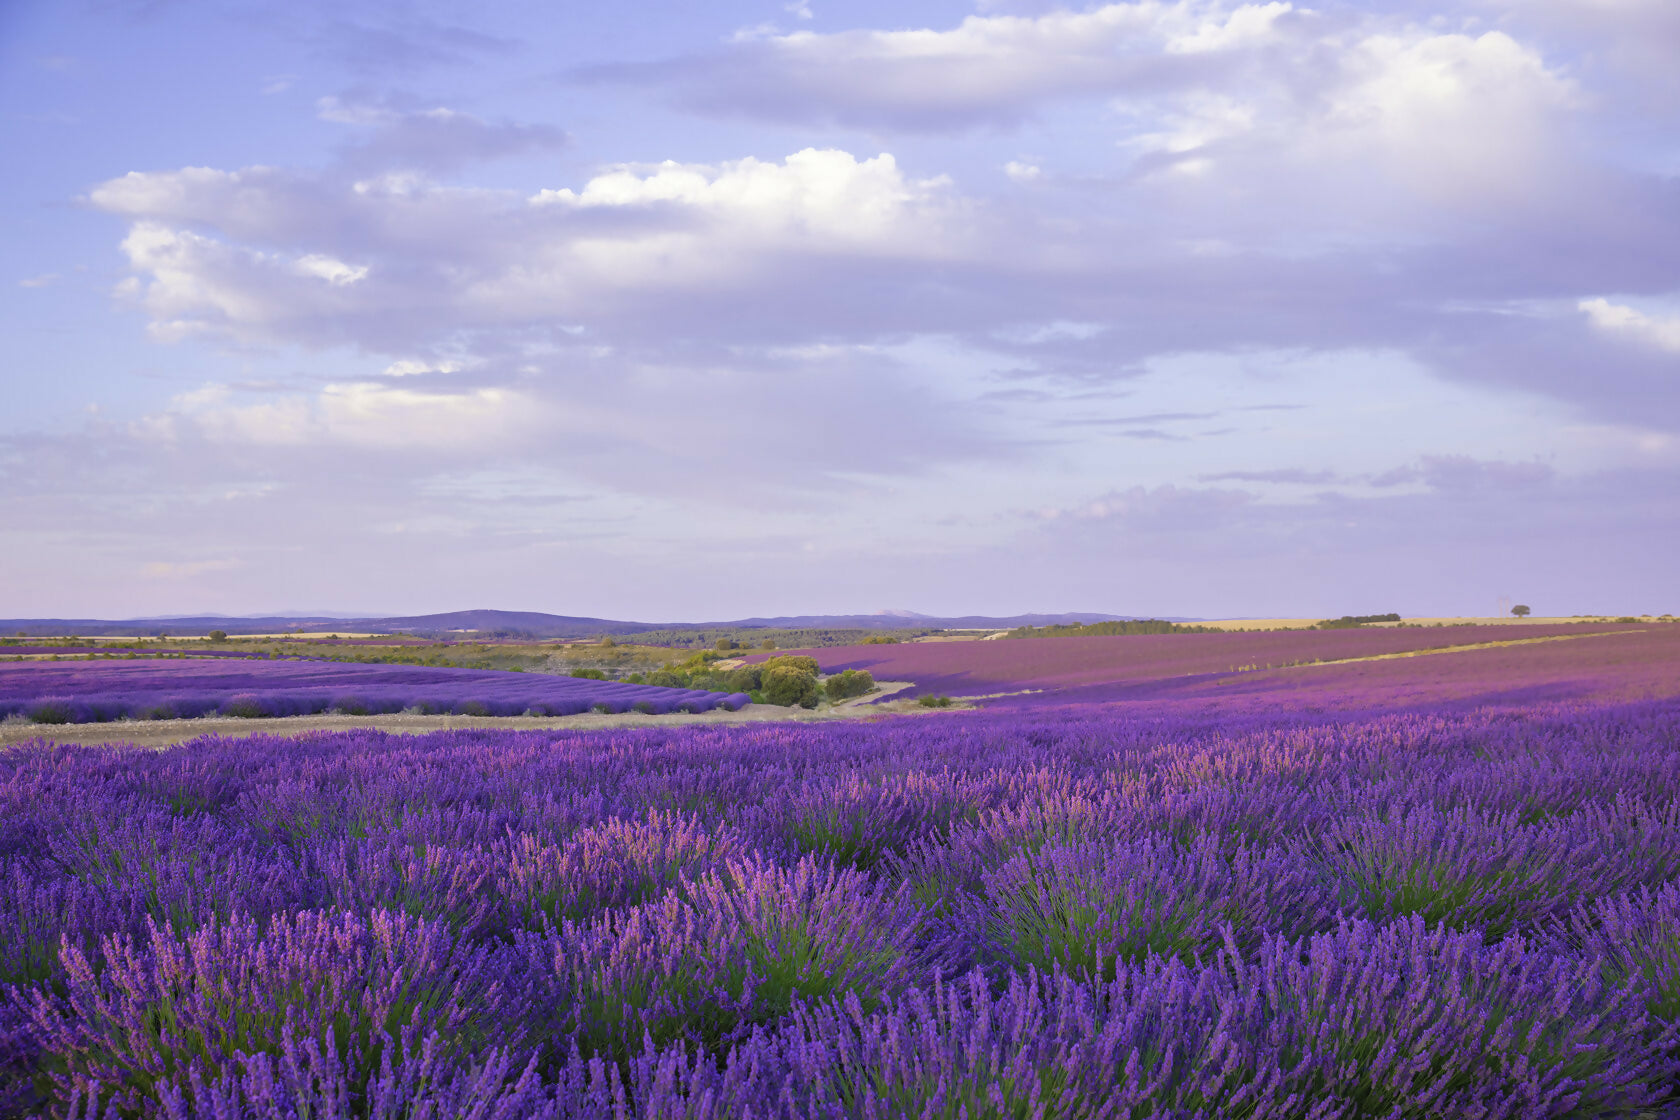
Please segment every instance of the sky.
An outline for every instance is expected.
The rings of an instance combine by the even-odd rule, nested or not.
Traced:
[[[7,0],[0,16],[0,617],[100,617],[289,611],[412,613],[484,607],[667,622],[904,608],[931,614],[1085,611],[1190,617],[1486,614],[1519,601],[1540,614],[1680,612],[1680,6],[1669,0],[1380,0],[1371,4],[1154,0],[1067,7],[1027,0],[456,3],[445,0]]]

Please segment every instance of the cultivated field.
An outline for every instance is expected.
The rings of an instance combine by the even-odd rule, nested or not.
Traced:
[[[1513,630],[1497,627],[1344,630],[1012,639],[993,642],[860,646],[810,651],[828,672],[862,668],[878,677],[916,681],[911,695],[936,692],[958,697],[990,697],[991,706],[1036,707],[1121,702],[1135,704],[1186,701],[1195,708],[1241,706],[1260,711],[1303,706],[1357,710],[1406,703],[1467,705],[1547,699],[1622,700],[1680,695],[1680,623],[1571,624]]]
[[[355,715],[405,711],[470,715],[572,715],[591,711],[620,712],[636,709],[651,714],[680,710],[704,711],[717,706],[740,707],[747,697],[699,690],[665,688],[529,673],[211,656],[180,659],[93,660],[0,663],[0,717],[18,715],[40,723],[78,723],[124,719],[175,719],[217,714],[254,718],[339,712]]]
[[[28,745],[0,751],[0,986],[0,1112],[8,1115],[644,1117],[1662,1117],[1680,1112],[1680,626],[1524,631],[1530,641],[1424,653],[1416,631],[1038,639],[821,650],[825,670],[852,663],[944,690],[1011,692],[974,711],[879,719],[529,731],[465,729],[398,737],[368,730],[199,740],[169,750]],[[1266,670],[1261,654],[1320,662]],[[1066,658],[1088,641],[1113,652]]]

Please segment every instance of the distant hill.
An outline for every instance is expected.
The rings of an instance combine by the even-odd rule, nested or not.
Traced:
[[[359,629],[379,632],[400,631],[431,634],[471,631],[488,634],[503,633],[545,638],[578,638],[604,634],[622,635],[657,629],[669,629],[667,625],[529,612],[480,609],[427,615],[356,620],[353,625]],[[344,622],[346,629],[353,624]]]
[[[968,616],[942,618],[898,611],[859,615],[817,615],[769,617],[705,623],[650,623],[527,612],[482,609],[409,616],[352,619],[337,615],[241,617],[207,615],[119,620],[81,619],[0,619],[0,637],[92,636],[146,637],[163,634],[174,637],[202,636],[217,628],[231,635],[300,632],[408,633],[430,636],[470,634],[541,639],[571,639],[605,635],[624,636],[656,630],[841,628],[875,630],[901,629],[912,619],[917,626],[935,629],[1011,629],[1021,627],[1117,621],[1143,617],[1089,613],[1031,614],[1006,617]]]

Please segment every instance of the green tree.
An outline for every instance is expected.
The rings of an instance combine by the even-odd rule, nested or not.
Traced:
[[[815,675],[820,673],[820,668],[816,658],[806,655],[782,655],[767,659],[760,667],[762,671],[768,671],[773,668],[781,666],[790,666]]]
[[[865,694],[873,690],[876,684],[869,671],[848,669],[830,677],[825,683],[825,692],[832,703]]]
[[[1531,608],[1527,605],[1523,604],[1517,604],[1511,608],[1511,614],[1516,617],[1521,618],[1528,616],[1531,612]]]
[[[761,669],[756,666],[743,666],[729,672],[724,679],[729,692],[742,692],[749,693],[761,687]]]
[[[228,636],[226,632],[219,629],[209,631],[208,639],[213,642],[224,642],[228,640]]]

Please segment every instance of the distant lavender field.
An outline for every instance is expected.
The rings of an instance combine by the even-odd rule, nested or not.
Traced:
[[[879,680],[910,680],[916,687],[898,697],[941,692],[956,696],[996,696],[987,707],[1079,706],[1095,703],[1183,707],[1185,711],[1250,710],[1261,713],[1296,707],[1358,711],[1407,705],[1463,707],[1562,700],[1627,701],[1680,695],[1680,623],[1637,625],[1500,626],[1045,638],[858,646],[799,651],[816,657],[825,671],[868,670]],[[1524,642],[1452,653],[1426,653],[1435,647]],[[1338,665],[1320,663],[1417,653],[1421,655]]]
[[[0,717],[17,714],[42,723],[181,718],[218,714],[255,717],[311,714],[334,710],[354,714],[418,711],[480,715],[569,715],[593,710],[667,712],[678,710],[704,711],[719,707],[736,708],[748,702],[746,696],[505,671],[353,664],[315,661],[143,659],[0,663]]]
[[[782,1117],[1660,1117],[1680,1112],[1680,702],[1493,713],[1137,715],[1125,708],[950,714],[860,722],[675,727],[592,733],[449,732],[413,738],[369,732],[201,740],[169,750],[21,747],[0,756],[0,1114],[50,1117]]]

